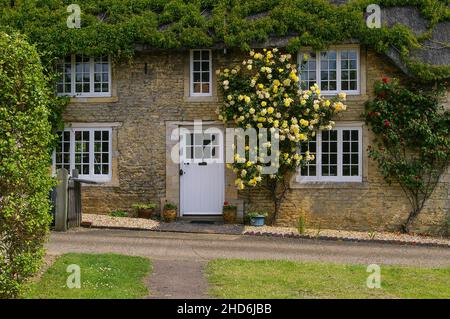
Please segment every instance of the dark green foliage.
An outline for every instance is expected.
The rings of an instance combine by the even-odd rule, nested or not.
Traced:
[[[207,47],[215,43],[222,43],[227,47],[237,47],[247,51],[254,42],[262,42],[273,36],[293,36],[288,46],[291,53],[301,46],[309,46],[320,48],[349,39],[356,39],[382,53],[391,45],[395,45],[411,72],[422,80],[433,80],[449,77],[450,71],[449,66],[441,66],[432,68],[410,58],[409,51],[420,42],[408,27],[398,25],[391,28],[371,29],[367,28],[364,18],[365,9],[369,4],[377,3],[384,7],[397,6],[413,6],[418,8],[423,16],[430,21],[430,31],[436,23],[450,20],[450,11],[446,6],[445,1],[433,0],[355,0],[337,7],[324,0],[181,0],[88,0],[78,1],[82,11],[81,20],[82,29],[67,29],[66,22],[69,15],[65,10],[71,2],[62,0],[15,0],[15,6],[11,8],[9,0],[0,0],[0,28],[8,30],[14,29],[26,34],[31,42],[36,44],[44,59],[50,61],[56,57],[64,57],[70,54],[81,53],[89,55],[110,54],[117,58],[133,56],[136,42],[156,49]]]
[[[0,298],[17,296],[24,281],[38,270],[43,254],[42,246],[48,231],[51,218],[49,213],[50,205],[48,198],[52,184],[52,180],[49,169],[50,158],[48,150],[53,139],[49,118],[52,92],[47,89],[48,85],[39,56],[34,47],[30,45],[20,36],[14,34],[10,36],[0,32]]]
[[[377,162],[380,169],[387,182],[395,182],[399,183],[411,203],[412,210],[403,227],[404,231],[409,231],[411,225],[434,190],[439,179],[450,163],[450,111],[443,108],[435,92],[423,92],[419,90],[410,90],[399,86],[395,81],[391,82],[386,78],[375,86],[377,96],[374,100],[367,103],[366,121],[371,127],[377,137],[376,146],[369,148],[369,156]]]

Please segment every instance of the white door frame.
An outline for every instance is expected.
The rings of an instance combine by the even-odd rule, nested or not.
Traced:
[[[220,128],[215,125],[202,125],[202,132],[208,131],[208,128],[220,129],[219,142],[219,158],[220,162],[212,160],[205,160],[209,163],[213,163],[217,165],[221,165],[220,170],[220,174],[223,177],[217,182],[221,183],[220,188],[222,193],[220,197],[221,199],[220,207],[222,207],[222,204],[225,197],[225,145],[224,147],[225,139],[225,131],[222,126]],[[180,202],[179,212],[180,216],[218,216],[222,215],[222,209],[217,212],[203,213],[195,214],[189,213],[185,213],[183,205],[183,199],[182,194],[183,190],[183,186],[182,179],[183,177],[180,173],[179,180],[179,204]],[[179,146],[180,150],[180,162],[178,167],[181,173],[182,169],[183,171],[184,161],[185,144],[184,137],[182,140],[182,134],[180,134]],[[180,131],[184,128],[189,130],[193,133],[196,133],[195,126],[191,125],[179,125]],[[195,164],[198,165],[198,161],[191,164]]]

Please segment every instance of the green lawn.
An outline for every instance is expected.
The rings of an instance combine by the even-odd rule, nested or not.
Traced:
[[[89,299],[102,298],[140,298],[148,295],[148,290],[143,279],[149,274],[152,268],[149,260],[141,257],[135,257],[113,254],[79,254],[71,253],[60,256],[55,262],[43,275],[37,282],[34,282],[29,285],[29,291],[25,294],[24,298],[36,298],[43,299],[52,298],[62,299],[71,298]],[[68,278],[71,274],[66,271],[68,266],[72,264],[80,265],[81,281],[81,288],[68,288],[66,283]]]
[[[381,289],[369,289],[366,285],[367,276],[371,274],[366,272],[366,265],[345,265],[310,263],[304,263],[285,261],[261,261],[227,260],[220,259],[209,262],[207,269],[208,280],[212,286],[211,291],[212,296],[222,298],[450,298],[450,268],[438,269],[407,267],[381,266]]]

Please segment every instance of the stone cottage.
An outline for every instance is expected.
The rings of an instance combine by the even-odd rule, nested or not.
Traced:
[[[217,46],[213,47],[181,50],[158,50],[138,45],[132,63],[115,65],[108,56],[89,57],[80,55],[68,57],[58,65],[61,76],[57,86],[58,93],[71,96],[71,103],[64,112],[65,129],[60,136],[60,143],[54,155],[54,168],[78,169],[82,178],[94,180],[99,184],[83,186],[83,211],[87,213],[104,214],[117,209],[129,210],[134,203],[151,201],[161,205],[167,201],[177,204],[179,217],[201,216],[205,218],[222,215],[222,205],[225,200],[237,204],[241,215],[244,209],[271,209],[272,203],[267,193],[255,190],[249,197],[236,191],[233,173],[222,164],[208,165],[208,160],[224,152],[224,134],[187,134],[186,143],[180,144],[173,132],[180,128],[191,129],[196,121],[202,121],[203,128],[214,127],[223,130],[223,124],[217,120],[217,111],[222,102],[217,84],[215,70],[229,66],[240,61],[244,53]],[[387,186],[375,163],[368,158],[367,149],[374,137],[361,118],[365,102],[373,96],[374,82],[383,77],[405,77],[404,68],[394,49],[386,55],[380,55],[355,41],[333,45],[324,51],[312,52],[307,48],[299,52],[299,60],[305,51],[312,56],[301,73],[302,79],[310,84],[318,83],[324,95],[332,95],[340,91],[346,92],[348,110],[336,119],[336,126],[331,132],[319,133],[310,146],[317,154],[316,160],[291,179],[291,186],[277,222],[281,225],[295,225],[300,212],[307,212],[313,222],[320,223],[321,227],[362,230],[393,230],[405,221],[410,208],[407,200],[398,185]],[[450,213],[450,176],[447,171],[419,218],[415,229],[425,232],[440,232]],[[398,16],[410,18],[401,20],[419,33],[426,24],[416,9],[391,8],[384,11],[385,22],[393,24]],[[448,64],[450,60],[450,49],[431,49],[415,51],[416,56],[426,62],[437,64]],[[177,152],[180,146],[191,158],[202,157],[204,165],[190,165],[185,162],[176,163],[172,159],[172,152]],[[449,43],[449,25],[446,21],[436,27],[434,37],[442,42]],[[284,46],[288,39],[272,39],[268,43],[256,44],[255,48]]]

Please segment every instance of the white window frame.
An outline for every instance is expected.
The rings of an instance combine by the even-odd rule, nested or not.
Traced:
[[[79,171],[79,178],[87,179],[98,182],[107,182],[111,181],[112,175],[112,127],[88,127],[78,127],[74,128],[67,128],[63,130],[70,133],[70,175],[75,168],[75,132],[80,131],[89,131],[89,174],[83,174]],[[109,131],[109,138],[108,145],[109,143],[108,156],[108,166],[109,164],[108,174],[94,174],[94,149],[95,131]],[[52,156],[52,168],[53,174],[56,174],[56,149]]]
[[[190,96],[195,97],[207,97],[212,96],[212,53],[210,49],[191,49],[190,52],[190,71],[189,88]],[[194,51],[208,51],[209,53],[209,93],[198,93],[194,92],[193,88],[194,84],[194,80],[193,76],[194,70]]]
[[[61,93],[57,92],[58,97],[59,96],[86,97],[112,97],[112,71],[111,58],[112,57],[108,56],[108,67],[109,65],[108,74],[108,92],[94,92],[94,86],[95,60],[96,56],[89,57],[90,71],[90,93],[76,93],[76,55],[71,55],[71,92]]]
[[[315,153],[316,176],[302,176],[299,168],[296,180],[300,183],[329,182],[362,182],[363,162],[363,140],[362,136],[363,132],[361,123],[347,124],[337,125],[331,130],[337,130],[337,170],[337,176],[322,176],[322,131],[317,132],[316,137],[316,155]],[[343,144],[343,130],[358,130],[358,176],[343,176],[343,152],[342,148]]]
[[[323,95],[335,95],[341,92],[343,92],[349,95],[359,95],[361,91],[361,74],[360,76],[361,71],[360,46],[347,46],[345,47],[331,47],[327,50],[315,51],[316,55],[316,82],[320,89],[321,85],[321,68],[320,53],[326,51],[336,51],[336,84],[337,90],[329,91],[322,90],[321,93]],[[357,90],[340,90],[341,86],[341,51],[346,51],[349,50],[356,50],[357,66]],[[299,67],[299,74],[302,74],[300,69],[302,64],[303,55],[311,53],[311,50],[299,51],[297,60]]]

